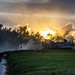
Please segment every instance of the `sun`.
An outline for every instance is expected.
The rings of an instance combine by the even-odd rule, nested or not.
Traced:
[[[49,39],[52,38],[48,35],[54,36],[56,33],[56,32],[48,28],[46,28],[40,31],[40,35],[44,37],[44,39]]]

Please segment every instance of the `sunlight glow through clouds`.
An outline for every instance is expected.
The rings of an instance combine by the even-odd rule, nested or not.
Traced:
[[[50,36],[48,36],[49,33],[52,37],[53,36],[57,33],[56,32],[48,28],[46,28],[40,31],[40,35],[44,37],[46,39],[50,39]]]
[[[29,14],[25,14],[13,13],[4,12],[0,12],[0,16],[1,15],[5,16],[3,15],[7,16],[9,15],[10,16],[18,16],[31,17],[43,17],[56,18],[66,18],[75,19],[75,15],[66,15],[68,16],[62,15],[63,16],[59,15],[54,15],[48,14],[50,15],[46,15],[42,14],[44,15],[40,14],[31,14],[33,15]]]
[[[38,28],[38,31],[45,28],[50,28],[54,30],[56,30],[61,27],[65,25],[65,24],[69,22],[73,22],[75,25],[75,9],[74,11],[75,7],[75,0],[68,0],[70,1],[66,0],[0,0],[0,23],[1,23],[5,26],[13,27],[14,25],[21,24],[21,25],[24,24],[29,23],[30,27],[35,31],[37,30],[34,28]]]

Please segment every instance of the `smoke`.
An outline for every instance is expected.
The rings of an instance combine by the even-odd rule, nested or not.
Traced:
[[[75,40],[75,30],[73,31],[72,31],[68,34],[74,37]]]
[[[31,39],[27,42],[29,43],[19,45],[19,49],[22,50],[20,49],[25,50],[39,50],[43,49],[43,47],[41,43],[33,40],[34,39]]]
[[[0,51],[10,51],[18,49],[17,45],[12,45],[11,43],[7,42],[3,43],[5,44],[0,45]]]
[[[59,36],[61,36],[66,39],[68,40],[66,41],[74,42],[75,38],[75,27],[73,23],[71,22],[70,22],[65,25],[65,26],[58,30],[58,32],[57,32]]]
[[[71,31],[75,31],[75,28],[73,23],[71,22],[70,22],[65,25],[65,26],[58,30],[58,34],[61,36],[65,36],[69,34]]]
[[[74,37],[71,35],[66,35],[66,37],[64,38],[66,38],[68,42],[73,42],[74,41]]]

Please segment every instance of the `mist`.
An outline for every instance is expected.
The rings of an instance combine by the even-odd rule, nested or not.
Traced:
[[[12,45],[12,44],[8,42],[4,42],[1,46],[0,44],[0,51],[13,51],[18,49],[18,46],[16,45]]]
[[[32,39],[31,38],[28,42],[23,44],[19,45],[19,49],[22,50],[39,50],[43,49],[42,43],[40,43]]]

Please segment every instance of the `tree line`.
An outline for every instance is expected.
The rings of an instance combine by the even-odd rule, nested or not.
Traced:
[[[0,47],[2,45],[6,42],[7,42],[13,45],[17,45],[15,46],[22,44],[20,43],[25,43],[29,41],[31,39],[32,39],[36,40],[41,41],[41,38],[44,39],[42,36],[41,37],[38,31],[35,35],[34,32],[30,32],[32,33],[30,35],[29,32],[27,30],[27,26],[20,26],[19,29],[16,30],[11,28],[4,27],[3,24],[0,24]]]

